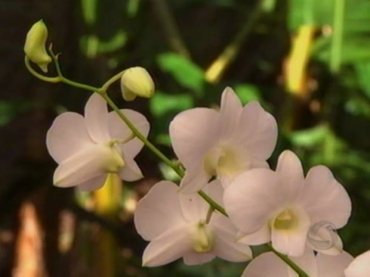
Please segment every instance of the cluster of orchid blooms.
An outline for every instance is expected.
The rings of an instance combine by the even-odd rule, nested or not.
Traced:
[[[134,223],[139,234],[149,242],[143,254],[143,265],[151,267],[163,265],[183,257],[184,264],[193,265],[209,262],[216,257],[233,262],[250,261],[243,273],[243,277],[295,276],[314,277],[370,277],[370,251],[355,258],[343,250],[342,240],[335,231],[346,224],[351,214],[351,201],[344,187],[337,182],[328,168],[320,165],[311,168],[305,176],[300,161],[293,152],[286,150],[280,156],[275,170],[271,169],[266,161],[275,149],[278,131],[276,120],[255,101],[243,106],[232,88],[226,88],[222,94],[219,110],[204,108],[195,108],[181,112],[170,123],[169,132],[174,152],[178,159],[177,163],[172,162],[148,141],[149,123],[141,113],[127,109],[119,110],[106,93],[107,88],[115,81],[120,80],[123,98],[129,102],[137,96],[150,98],[154,91],[153,81],[145,69],[138,67],[128,69],[115,76],[100,88],[96,88],[71,81],[62,75],[58,63],[58,56],[45,49],[47,30],[43,22],[39,20],[29,31],[25,44],[26,66],[34,76],[49,82],[62,82],[94,92],[87,102],[83,116],[73,112],[65,112],[57,117],[48,132],[46,142],[49,153],[58,164],[53,180],[55,187],[77,187],[82,190],[96,190],[103,186],[108,174],[116,174],[126,181],[136,181],[144,176],[134,159],[145,144],[160,158],[175,170],[182,178],[179,185],[165,180],[154,185],[145,197],[138,202],[134,217]],[[47,77],[36,72],[30,65],[30,60],[46,73],[48,63],[55,62],[58,77]],[[254,258],[250,246],[262,244],[272,250]],[[109,113],[107,103],[114,109]]]

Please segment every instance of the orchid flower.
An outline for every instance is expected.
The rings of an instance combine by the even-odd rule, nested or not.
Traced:
[[[60,187],[68,187],[77,186],[83,190],[94,190],[99,188],[103,185],[108,173],[117,173],[123,180],[130,181],[134,181],[143,177],[140,169],[134,160],[134,158],[143,147],[143,143],[133,136],[132,132],[120,119],[114,112],[108,113],[107,105],[102,97],[95,92],[89,99],[85,107],[85,117],[79,114],[72,112],[66,112],[58,116],[53,123],[47,134],[47,147],[50,154],[59,165],[54,174],[54,185]],[[122,111],[143,135],[147,136],[149,129],[149,124],[144,116],[137,112],[123,109]]]
[[[245,261],[251,258],[252,254],[249,246],[235,242],[237,231],[228,218],[211,210],[209,205],[197,194],[184,194],[179,191],[179,187],[174,183],[167,181],[161,181],[152,187],[146,196],[140,200],[135,211],[134,220],[137,231],[145,240],[150,241],[143,254],[143,266],[158,266],[166,264],[183,257],[185,264],[190,265],[201,264],[210,261],[216,256],[229,261]],[[222,203],[222,196],[223,190],[219,181],[215,180],[206,186],[205,190],[213,199]]]
[[[237,175],[251,168],[268,167],[266,161],[270,156],[275,146],[277,138],[277,125],[275,119],[261,107],[259,103],[255,101],[249,103],[243,107],[237,96],[231,88],[226,88],[222,94],[220,111],[206,108],[196,108],[182,112],[175,117],[170,125],[170,135],[174,151],[187,171],[180,185],[184,193],[191,193],[199,190],[216,174],[220,179],[225,188],[231,179]]]
[[[328,237],[332,236],[332,247],[338,247],[342,243],[337,241],[338,237],[336,233],[329,231],[329,235],[323,235],[321,230],[315,231],[315,227],[328,222],[337,229],[343,227],[347,222],[351,213],[351,201],[345,189],[336,181],[328,168],[324,166],[313,167],[304,179],[302,167],[298,158],[292,151],[284,151],[279,157],[276,171],[261,168],[248,171],[237,176],[226,190],[224,196],[224,202],[227,213],[236,227],[240,230],[239,241],[253,245],[265,243],[271,241],[274,248],[281,253],[293,256],[299,256],[303,254],[306,246],[315,246],[315,239]],[[311,237],[310,242],[306,244],[308,237]],[[314,249],[320,251],[320,245]]]
[[[344,277],[344,270],[353,259],[353,257],[346,252],[340,254],[335,256],[318,253],[315,257],[313,251],[309,250],[305,251],[304,255],[299,257],[290,257],[294,263],[295,263],[311,277]],[[243,273],[241,277],[298,277],[298,274],[273,253],[269,252],[260,255],[252,261],[249,264]],[[360,277],[366,277],[364,275]]]
[[[370,275],[370,250],[356,257],[349,265],[345,270],[344,273],[345,273],[345,277],[369,277]]]

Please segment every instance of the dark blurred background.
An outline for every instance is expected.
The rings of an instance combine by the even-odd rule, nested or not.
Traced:
[[[0,254],[0,276],[48,277],[188,276],[239,276],[246,264],[232,264],[217,260],[204,266],[186,267],[181,261],[159,268],[149,269],[141,267],[141,255],[146,243],[135,233],[132,218],[136,203],[154,183],[164,178],[176,179],[175,175],[145,148],[137,158],[146,178],[133,184],[116,181],[95,193],[84,193],[52,187],[52,175],[56,165],[46,152],[45,135],[53,120],[59,113],[69,110],[81,113],[89,93],[61,84],[45,83],[33,77],[23,65],[23,46],[26,34],[33,23],[43,18],[49,30],[49,39],[55,52],[62,52],[60,59],[64,74],[73,80],[96,86],[100,86],[113,75],[131,66],[145,66],[156,81],[156,95],[149,101],[140,99],[125,104],[121,98],[118,84],[108,92],[120,107],[132,108],[145,114],[153,127],[149,138],[169,156],[174,157],[169,145],[168,124],[178,112],[197,106],[217,107],[222,90],[227,86],[233,87],[244,103],[257,100],[278,119],[280,133],[278,145],[270,162],[274,169],[279,152],[290,148],[300,156],[306,169],[317,164],[324,164],[330,167],[339,181],[347,188],[353,202],[353,213],[348,225],[340,232],[347,250],[354,256],[370,248],[370,0],[100,0],[0,0],[0,86]],[[51,77],[56,72],[49,65]]]

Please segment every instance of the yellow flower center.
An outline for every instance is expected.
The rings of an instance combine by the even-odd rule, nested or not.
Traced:
[[[204,253],[210,251],[213,246],[214,241],[214,237],[211,230],[209,228],[207,224],[203,222],[198,222],[200,223],[197,223],[193,231],[192,242],[193,250],[198,253]]]
[[[124,167],[125,163],[121,153],[121,149],[116,144],[120,142],[116,140],[112,140],[105,146],[107,147],[102,148],[102,160],[104,168],[107,172],[112,173],[117,173]]]
[[[272,228],[279,230],[291,230],[295,228],[298,224],[298,218],[296,214],[290,209],[286,209],[284,210],[278,214],[272,222]]]
[[[211,175],[223,175],[228,177],[232,177],[243,170],[243,165],[238,155],[236,150],[228,146],[224,145],[211,150],[206,156],[204,162],[204,166],[207,173]]]

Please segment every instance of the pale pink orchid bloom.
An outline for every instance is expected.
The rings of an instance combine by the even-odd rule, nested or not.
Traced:
[[[146,196],[140,200],[135,211],[134,220],[137,231],[145,240],[150,241],[143,254],[143,266],[153,267],[163,265],[176,260],[182,257],[185,264],[190,265],[202,264],[208,262],[217,256],[225,260],[236,262],[245,261],[251,259],[252,255],[250,247],[244,244],[235,242],[236,238],[237,230],[228,218],[216,212],[209,213],[209,204],[197,194],[184,194],[179,191],[179,187],[174,183],[167,181],[161,181],[152,187]],[[222,205],[222,197],[223,189],[219,181],[216,180],[205,186],[205,191],[216,201]],[[211,216],[208,223],[206,219]]]
[[[344,187],[336,181],[329,169],[324,166],[316,166],[310,169],[305,179],[302,166],[297,156],[292,151],[284,151],[279,157],[276,171],[265,169],[254,169],[241,174],[234,179],[225,191],[224,198],[225,208],[231,220],[240,231],[239,240],[253,246],[271,241],[274,248],[281,253],[292,256],[299,256],[303,254],[306,246],[311,247],[318,251],[326,252],[333,255],[341,252],[342,243],[339,237],[333,230],[345,226],[351,214],[351,201]],[[331,244],[324,249],[318,245],[320,240],[331,239]],[[328,223],[336,228],[315,230],[315,227]]]
[[[344,270],[353,259],[351,255],[346,252],[343,252],[336,256],[319,253],[315,256],[312,250],[306,250],[303,256],[297,257],[290,257],[290,259],[311,277],[344,277]],[[249,264],[243,273],[241,277],[298,277],[298,274],[272,252],[268,252],[260,255],[252,261]]]
[[[370,275],[370,251],[368,251],[356,257],[349,265],[345,270],[344,273],[345,273],[345,277],[369,277]]]
[[[218,176],[225,189],[232,178],[245,171],[252,168],[268,167],[266,161],[272,153],[276,144],[277,136],[277,124],[273,116],[265,111],[256,100],[243,107],[235,92],[230,88],[226,88],[222,94],[220,107],[219,111],[207,108],[196,108],[185,111],[177,115],[170,124],[170,135],[174,151],[187,171],[180,185],[183,192],[190,193],[198,191],[214,176]]]
[[[62,187],[69,187],[78,186],[79,189],[86,190],[95,190],[100,188],[104,183],[108,173],[114,173],[119,175],[123,180],[130,181],[134,181],[143,177],[140,169],[134,160],[134,158],[143,147],[143,143],[133,136],[132,132],[116,113],[112,112],[108,113],[107,105],[103,98],[95,92],[89,99],[85,107],[85,117],[77,113],[71,112],[66,112],[58,116],[54,121],[47,134],[46,142],[49,153],[59,165],[54,173],[53,182],[55,186]],[[132,110],[125,109],[121,110],[144,136],[147,136],[149,129],[149,124],[145,117],[139,113]]]

